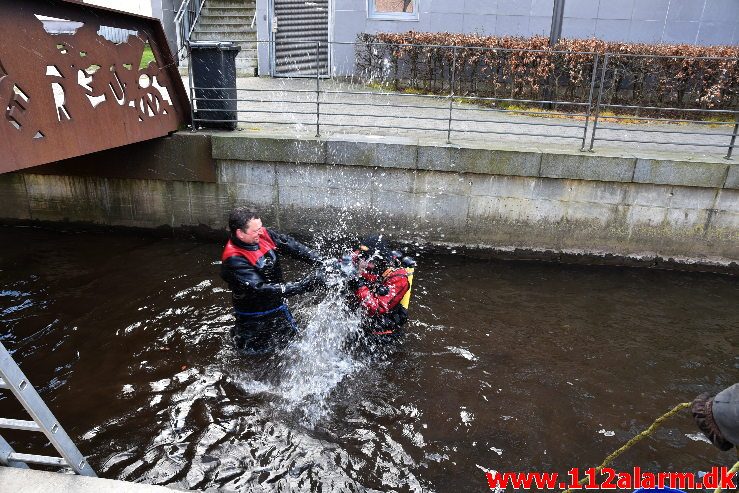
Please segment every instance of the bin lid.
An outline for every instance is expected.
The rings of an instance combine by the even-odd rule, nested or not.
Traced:
[[[191,48],[200,49],[209,49],[232,50],[240,50],[240,47],[234,43],[230,41],[190,41]]]

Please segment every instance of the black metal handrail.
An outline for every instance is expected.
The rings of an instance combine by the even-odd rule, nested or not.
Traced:
[[[611,62],[614,57],[645,56],[623,54],[453,46],[370,43],[377,46],[438,48],[451,50],[446,94],[408,94],[394,91],[350,88],[346,90],[326,86],[324,71],[320,69],[320,53],[323,42],[305,41],[306,50],[316,50],[315,67],[308,67],[310,77],[315,78],[315,88],[236,88],[237,97],[228,100],[253,104],[250,109],[237,109],[235,123],[288,124],[315,125],[316,136],[321,136],[321,126],[431,131],[447,132],[447,142],[451,142],[452,136],[466,133],[525,136],[559,139],[578,139],[581,151],[593,151],[596,141],[723,148],[728,150],[724,158],[731,159],[739,131],[739,110],[690,107],[684,108],[621,104],[604,99],[605,92],[614,90],[614,68]],[[584,57],[588,72],[589,86],[581,86],[587,93],[587,99],[578,101],[546,98],[539,99],[455,94],[458,51],[472,49],[499,52],[520,52],[570,55]],[[628,121],[707,125],[733,125],[732,133],[660,128],[636,128],[603,125],[603,119],[617,122]],[[373,113],[360,110],[351,112],[348,108],[358,106],[371,108],[428,110],[426,114]],[[491,113],[535,116],[550,119],[546,121],[508,120],[484,117]],[[698,114],[734,117],[734,121],[707,121],[685,116]],[[202,96],[204,91],[224,88],[191,87],[192,102],[221,100],[195,96],[195,89]],[[720,60],[739,62],[736,58],[673,56],[654,56],[660,58]],[[254,121],[242,116],[251,113],[276,115],[269,121]],[[281,107],[279,113],[255,105],[269,104],[300,105],[294,108]],[[314,115],[310,122],[286,121],[286,114],[299,116]],[[193,116],[194,127],[200,122],[213,121],[207,118],[206,110],[201,110],[204,114]],[[393,124],[399,122],[421,121],[434,122],[432,126]],[[655,135],[679,136],[680,140],[656,140],[648,137]],[[368,45],[363,43],[329,42],[329,48],[352,45]],[[273,50],[275,41],[249,41]],[[636,115],[604,114],[605,110],[630,111]],[[563,131],[543,134],[534,129],[544,127]],[[556,112],[557,107],[580,108],[577,112]],[[511,131],[489,126],[500,124],[523,130]],[[350,117],[349,123],[336,122],[336,117]],[[342,96],[352,98],[363,97],[363,101],[337,99]],[[315,105],[315,111],[305,111],[306,104]],[[524,108],[508,108],[509,104],[523,104]],[[642,110],[659,116],[638,115]],[[412,105],[399,102],[410,97]],[[670,118],[671,113],[680,113],[679,118]],[[542,110],[528,109],[535,105],[541,106]],[[461,124],[475,124],[472,129]],[[275,97],[264,93],[275,93]],[[614,136],[612,132],[623,133]]]
[[[183,53],[189,45],[192,34],[206,0],[182,0],[174,20],[176,26],[178,49],[178,53]]]

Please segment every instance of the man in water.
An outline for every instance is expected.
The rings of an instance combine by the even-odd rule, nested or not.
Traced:
[[[278,253],[284,253],[315,265],[320,262],[318,254],[289,236],[280,234],[272,229],[264,228],[258,212],[242,206],[232,211],[229,216],[230,237],[222,254],[221,277],[228,283],[232,293],[236,322],[230,333],[238,350],[256,353],[265,353],[285,345],[296,330],[295,322],[285,302],[286,297],[310,291],[323,284],[323,277],[317,272],[297,282],[284,283]]]

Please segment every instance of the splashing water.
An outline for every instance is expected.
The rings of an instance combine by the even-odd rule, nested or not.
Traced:
[[[290,414],[308,429],[331,416],[334,390],[347,378],[365,368],[374,358],[374,348],[362,346],[363,332],[360,326],[362,316],[348,306],[345,284],[347,276],[336,266],[327,270],[326,291],[317,295],[318,303],[291,299],[291,309],[298,320],[299,332],[287,347],[273,355],[254,372],[246,372],[234,383],[248,394],[270,394],[272,406],[278,411]],[[345,207],[337,211],[338,227],[330,231],[322,231],[313,238],[317,251],[322,253],[324,260],[337,259],[347,253],[346,232],[352,216],[350,208]],[[362,347],[361,357],[356,350],[358,345]]]
[[[262,363],[261,371],[242,373],[235,383],[247,394],[270,394],[274,399],[271,404],[277,411],[293,414],[306,428],[313,428],[331,415],[333,391],[347,378],[366,367],[375,352],[366,346],[359,357],[356,346],[364,334],[360,326],[361,315],[347,306],[346,279],[338,269],[329,269],[326,292],[319,294],[320,301],[315,305],[305,301],[291,307],[299,322],[299,332],[289,345]]]
[[[348,346],[348,340],[360,334],[360,316],[348,309],[339,279],[329,280],[329,290],[326,296],[317,306],[305,309],[308,313],[306,327],[299,337],[282,354],[282,379],[278,386],[277,393],[281,398],[279,405],[285,411],[300,411],[302,424],[312,427],[320,420],[330,414],[330,394],[344,378],[364,367],[364,363],[353,356]]]
[[[377,364],[377,357],[385,354],[381,349],[370,344],[363,344],[364,332],[361,326],[361,315],[348,306],[345,282],[351,275],[340,263],[327,270],[327,291],[320,302],[313,306],[304,305],[297,308],[296,312],[304,321],[304,328],[298,336],[279,356],[279,382],[272,392],[280,398],[277,405],[280,410],[292,413],[297,413],[302,424],[313,429],[318,422],[330,416],[333,391],[347,378],[372,364]],[[337,211],[339,227],[333,232],[324,232],[316,237],[317,249],[327,254],[325,258],[336,259],[343,255],[345,260],[348,249],[343,245],[351,215],[351,210],[344,208]]]

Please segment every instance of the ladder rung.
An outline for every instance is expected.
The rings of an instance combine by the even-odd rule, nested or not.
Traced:
[[[63,458],[57,457],[45,456],[29,454],[17,453],[13,452],[8,457],[8,461],[17,461],[27,463],[50,466],[56,466],[60,467],[67,466],[67,462]]]
[[[42,431],[40,426],[34,421],[0,418],[0,428],[1,428],[30,431]]]
[[[4,424],[11,428],[43,431],[61,458],[17,453],[0,436],[0,450],[4,456],[3,463],[8,464],[23,464],[27,463],[40,465],[70,467],[78,474],[93,477],[97,476],[67,434],[59,424],[50,410],[36,390],[27,379],[1,341],[0,343],[0,378],[3,385],[10,388],[16,398],[37,425],[33,426],[28,421],[12,420],[8,419],[4,420]]]
[[[10,389],[9,383],[8,385],[1,377],[0,379],[0,388],[5,389]]]

